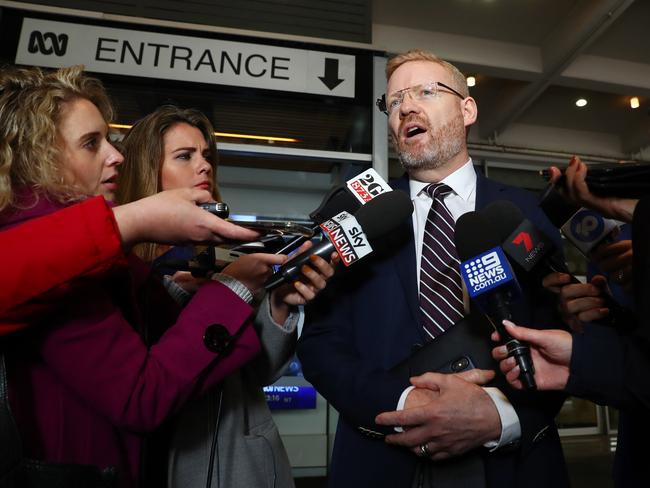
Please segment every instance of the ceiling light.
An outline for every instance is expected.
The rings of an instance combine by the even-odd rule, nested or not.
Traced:
[[[470,87],[474,87],[476,84],[476,78],[473,76],[468,76],[466,80],[467,82],[467,86]]]
[[[630,107],[633,109],[635,109],[639,107],[640,105],[639,98],[635,96],[630,98]]]
[[[577,107],[583,107],[587,105],[587,100],[583,98],[577,99],[575,103]]]
[[[279,142],[292,142],[290,143],[301,142],[297,139],[293,138],[278,137],[272,136],[263,136],[247,134],[230,133],[218,132],[214,132],[215,137],[230,138],[240,139],[261,140],[266,141],[270,143]],[[133,125],[111,123],[109,127],[116,129],[130,129]]]

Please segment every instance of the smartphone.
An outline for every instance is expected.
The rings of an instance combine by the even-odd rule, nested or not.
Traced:
[[[299,234],[309,238],[313,236],[315,231],[313,227],[307,224],[287,221],[263,218],[255,216],[241,215],[237,215],[233,214],[226,220],[237,225],[269,234],[273,233],[283,235]]]

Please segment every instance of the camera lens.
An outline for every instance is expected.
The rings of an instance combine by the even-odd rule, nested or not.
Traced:
[[[465,370],[469,365],[469,361],[466,357],[462,357],[452,362],[451,368],[453,372],[457,372]]]

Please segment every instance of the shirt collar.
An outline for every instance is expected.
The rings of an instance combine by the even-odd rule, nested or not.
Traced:
[[[461,197],[463,200],[468,201],[475,190],[476,184],[476,176],[471,157],[464,165],[445,178],[440,182],[446,184],[452,189],[454,193]],[[410,195],[412,199],[417,198],[422,190],[432,182],[423,182],[409,178],[409,185]],[[426,194],[424,194],[427,199],[428,197]]]

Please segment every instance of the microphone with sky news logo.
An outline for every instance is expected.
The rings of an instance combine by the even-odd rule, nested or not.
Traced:
[[[509,357],[514,357],[520,369],[520,380],[526,389],[535,389],[534,369],[529,346],[525,343],[511,337],[503,325],[503,320],[512,320],[511,303],[521,296],[521,291],[513,271],[500,245],[502,241],[490,222],[478,212],[470,212],[463,215],[457,220],[455,230],[455,241],[460,261],[460,272],[470,298],[491,320],[493,325],[500,335],[502,343],[506,345]]]
[[[320,224],[320,228],[324,237],[322,241],[303,253],[291,259],[269,278],[265,284],[265,288],[272,289],[283,283],[294,281],[300,274],[301,267],[309,262],[311,255],[317,255],[327,260],[334,250],[339,254],[344,265],[348,267],[373,251],[371,245],[400,227],[405,220],[410,217],[413,211],[413,205],[408,195],[401,191],[383,192],[358,209],[353,216],[349,212],[344,211]]]

